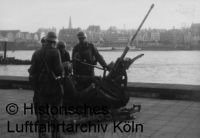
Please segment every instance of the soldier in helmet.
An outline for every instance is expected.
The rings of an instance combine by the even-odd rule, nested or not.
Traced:
[[[73,49],[72,54],[72,59],[74,59],[74,57],[80,59],[82,61],[92,65],[96,65],[97,62],[101,63],[100,64],[103,68],[107,68],[107,65],[104,59],[99,53],[95,46],[93,44],[86,41],[86,36],[85,32],[81,31],[77,33],[77,35],[79,42]],[[75,63],[73,68],[73,72],[76,76],[77,75],[94,76],[94,67],[89,66],[79,63]]]
[[[58,78],[64,76],[64,68],[63,70],[59,49],[58,51],[55,47],[57,41],[57,37],[56,33],[52,32],[48,32],[46,39],[46,41],[45,46],[38,50],[34,52],[32,56],[31,65],[28,71],[29,71],[30,76],[36,76],[34,81],[38,87],[37,86],[38,91],[37,95],[39,95],[37,106],[38,107],[44,107],[48,106],[53,107],[57,107],[61,104],[63,93],[63,89],[61,84]],[[51,120],[51,124],[55,126],[58,125],[58,115],[60,114],[53,114],[52,117],[49,116],[48,112],[45,107],[45,113],[40,113],[38,109],[37,111],[38,111],[37,115],[37,119],[39,122],[39,127],[43,125],[43,127],[48,120],[44,118],[51,118]],[[52,129],[52,138],[60,138],[58,129]],[[46,134],[39,128],[39,138],[45,137]]]
[[[60,51],[62,63],[67,62],[65,61],[70,61],[70,57],[69,52],[65,49],[66,47],[66,43],[65,42],[61,40],[61,41],[58,42],[56,48]]]
[[[39,86],[37,84],[34,83],[33,85],[33,90],[34,90],[33,102],[34,104],[37,104],[39,99],[39,96],[37,91],[39,90],[37,88]],[[43,48],[45,46],[46,40],[45,40],[45,37],[44,37],[41,39],[41,44]],[[34,108],[34,111],[37,116],[37,109],[36,108]],[[29,79],[33,79],[29,77]],[[35,54],[37,50],[35,51]],[[31,80],[30,80],[31,81]],[[32,83],[32,82],[31,82]]]
[[[41,40],[42,47],[44,47],[46,41],[44,36]]]

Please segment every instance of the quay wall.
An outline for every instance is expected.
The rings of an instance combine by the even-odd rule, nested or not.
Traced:
[[[133,97],[140,97],[151,98],[168,99],[173,100],[171,99],[199,101],[200,101],[200,85],[191,85],[171,84],[151,83],[143,83],[129,82],[126,90],[132,98]],[[28,77],[14,76],[0,76],[0,89],[26,89],[31,90],[32,88],[28,80]]]

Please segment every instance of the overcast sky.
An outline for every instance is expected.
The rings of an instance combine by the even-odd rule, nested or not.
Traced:
[[[82,29],[87,29],[89,25],[100,25],[101,29],[104,30],[108,29],[111,26],[115,26],[119,29],[123,29],[124,27],[127,29],[137,29],[143,19],[150,8],[151,4],[155,4],[155,5],[146,21],[143,26],[143,28],[147,28],[170,29],[174,26],[176,28],[180,28],[183,26],[188,26],[192,23],[200,23],[200,0],[0,0],[0,30],[5,30],[18,29],[22,31],[36,32],[39,28],[43,28],[56,27],[57,32],[63,27],[67,28],[69,23],[69,18],[71,15],[72,21],[72,27],[75,28],[79,27]]]

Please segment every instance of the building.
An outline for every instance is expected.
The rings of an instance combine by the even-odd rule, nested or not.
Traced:
[[[197,24],[192,24],[190,28],[190,30],[192,34],[193,35],[200,36],[200,23],[195,23]]]
[[[192,36],[190,32],[188,32],[188,33],[184,35],[184,42],[186,43],[190,43],[192,40]]]
[[[20,33],[20,30],[0,30],[0,36],[1,36],[5,38],[7,38],[7,40],[11,42],[15,42],[16,38],[17,38],[19,33]]]
[[[26,40],[30,41],[33,40],[31,33],[27,32],[23,32]]]
[[[101,30],[100,26],[98,26],[90,25],[87,29],[86,31],[88,32],[92,32],[98,34],[102,33],[101,32]]]
[[[199,45],[200,43],[200,23],[194,23],[196,24],[192,24],[190,28],[190,31],[192,35],[192,41],[191,39],[192,43],[192,44],[197,45]]]
[[[102,37],[100,33],[89,32],[87,31],[86,33],[87,37],[87,41],[92,43],[96,43],[102,41],[103,38]]]
[[[64,28],[60,30],[58,35],[58,39],[61,40],[65,41],[66,43],[72,45],[76,45],[74,44],[78,42],[77,35],[78,32],[82,30],[80,28],[76,28],[66,29],[63,27]]]
[[[200,36],[199,35],[195,35],[192,37],[192,41],[194,45],[200,44]]]
[[[39,37],[37,33],[22,32],[19,30],[0,30],[0,37],[7,38],[5,39],[9,42],[8,46],[9,48],[9,45],[16,46],[22,45],[26,46],[30,46],[34,44],[33,43],[41,41],[39,39]]]
[[[49,31],[52,31],[56,33],[56,28],[54,27],[50,28],[39,28],[36,33],[37,33],[37,34],[39,38],[39,42],[43,37],[47,37],[46,36]]]
[[[86,32],[87,36],[87,41],[93,43],[95,43],[100,42],[101,38],[101,30],[100,26],[97,26],[91,25],[87,28]]]
[[[157,43],[160,39],[160,34],[155,28],[151,33],[151,41],[156,42]]]
[[[106,32],[106,34],[112,34],[110,35],[114,34],[117,34],[118,32],[117,28],[115,26],[111,26]]]
[[[58,34],[58,39],[61,40],[65,41],[67,44],[73,46],[77,43],[78,43],[77,34],[80,30],[81,32],[81,29],[79,28],[72,28],[71,16],[69,20],[69,24],[68,28],[66,28],[62,27],[64,28],[60,30]]]

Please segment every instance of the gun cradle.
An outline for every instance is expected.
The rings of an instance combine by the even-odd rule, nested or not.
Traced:
[[[125,58],[121,60],[120,58],[117,59],[115,63],[115,65],[112,61],[109,65],[109,66],[111,69],[111,70],[107,76],[106,75],[106,79],[108,79],[112,81],[114,83],[120,88],[123,90],[125,90],[127,85],[127,79],[128,81],[126,70],[128,70],[131,64],[136,60],[144,55],[145,54],[141,54],[132,59],[130,58]]]

